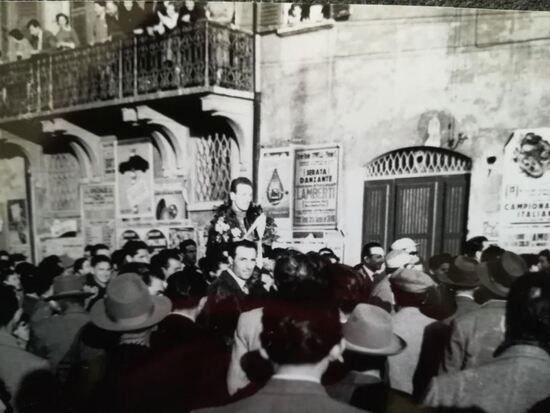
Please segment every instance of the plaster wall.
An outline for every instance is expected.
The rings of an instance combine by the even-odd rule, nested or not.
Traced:
[[[485,234],[492,238],[498,237],[498,215],[504,145],[514,129],[550,126],[550,46],[549,14],[540,12],[494,12],[460,9],[352,5],[350,21],[336,23],[330,28],[282,37],[275,33],[263,35],[261,41],[261,80],[262,102],[261,144],[266,147],[279,146],[294,142],[308,144],[335,142],[343,144],[343,205],[345,209],[339,224],[346,237],[345,262],[352,263],[359,261],[362,229],[364,165],[379,155],[398,148],[424,144],[425,137],[419,132],[419,118],[428,111],[446,111],[456,120],[455,134],[462,131],[469,137],[457,150],[473,159],[468,226],[468,236]],[[495,155],[497,162],[490,167],[485,159]]]

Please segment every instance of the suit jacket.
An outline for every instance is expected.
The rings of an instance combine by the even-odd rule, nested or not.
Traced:
[[[80,329],[89,322],[89,315],[84,309],[67,311],[63,314],[54,315],[36,322],[33,326],[31,333],[29,344],[29,349],[34,353],[49,360],[55,368],[71,347],[72,343]]]
[[[364,265],[363,264],[359,264],[353,268],[361,275],[364,282],[364,299],[367,303],[381,307],[390,313],[392,313],[395,301],[388,275],[384,273],[377,275],[374,280],[368,275]]]
[[[425,328],[436,320],[424,316],[417,307],[404,307],[392,316],[394,333],[400,336],[407,342],[407,346],[404,351],[397,355],[388,358],[389,367],[390,383],[392,388],[411,395],[413,394],[413,378],[418,365],[423,337]]]
[[[234,334],[240,314],[250,309],[247,300],[247,295],[240,287],[233,277],[225,270],[215,282],[210,285],[208,293],[208,298],[203,313],[203,319],[211,330],[219,332],[222,336],[226,337],[226,341],[230,344]]]
[[[258,308],[242,313],[239,318],[234,337],[230,363],[227,378],[228,393],[232,395],[241,389],[247,386],[250,382],[241,364],[241,359],[246,353],[261,349],[260,335],[263,330],[262,318],[263,314],[263,308]]]
[[[437,376],[445,355],[445,349],[450,339],[452,331],[451,324],[454,319],[476,310],[480,307],[473,299],[460,296],[455,298],[456,304],[456,309],[453,315],[441,321],[436,321],[425,328],[419,360],[413,380],[413,394],[417,400],[422,399],[432,378]]]
[[[203,409],[196,411],[198,413],[256,413],[260,412],[265,413],[324,413],[365,412],[354,407],[341,403],[330,398],[321,384],[306,381],[294,380],[284,380],[273,378],[259,392],[250,397],[222,407]]]
[[[449,322],[450,324],[451,319],[458,318],[466,314],[479,309],[480,305],[478,304],[472,299],[468,297],[460,296],[455,297],[456,306],[456,310],[454,314],[450,317]]]
[[[218,337],[214,336],[187,317],[175,314],[171,314],[160,323],[158,329],[151,338],[152,352],[150,360],[143,364],[123,383],[122,394],[132,394],[137,396],[126,399],[116,413],[147,413],[151,412],[164,413],[185,413],[191,409],[227,403],[228,397],[225,387],[225,382],[229,357],[224,344]]]
[[[536,403],[550,396],[550,355],[538,347],[527,345],[516,345],[510,347],[492,361],[482,366],[438,377],[433,380],[424,402],[427,406],[438,407],[465,407],[476,406],[487,413],[505,413],[526,412]]]
[[[50,366],[47,361],[32,354],[20,348],[17,344],[16,340],[11,334],[4,332],[0,332],[0,377],[4,382],[12,397],[15,397],[19,390],[22,380],[30,374],[37,371],[45,370],[49,370]]]
[[[505,318],[505,308],[506,302],[502,300],[492,300],[481,306],[479,310],[465,314],[455,319],[451,323],[451,334],[450,339],[446,347],[444,356],[440,371],[444,373],[450,373],[481,365],[493,360],[493,354],[496,349],[502,342],[504,338]]]
[[[39,52],[50,52],[56,49],[57,45],[57,39],[54,34],[47,30],[42,30],[42,48]],[[39,38],[31,35],[30,42],[33,49],[38,50],[39,45],[38,44]]]

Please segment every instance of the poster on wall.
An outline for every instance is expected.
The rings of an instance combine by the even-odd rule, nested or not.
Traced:
[[[195,229],[192,227],[173,227],[168,229],[168,248],[178,248],[180,243],[185,240],[191,239],[197,242],[197,239]]]
[[[102,168],[103,180],[106,182],[115,182],[116,174],[116,138],[106,138],[101,144]]]
[[[293,224],[295,228],[313,227],[327,229],[335,229],[337,225],[338,203],[339,160],[340,150],[339,146],[329,146],[331,147],[308,148],[297,149],[295,153],[294,194],[294,205]]]
[[[9,159],[4,159],[0,160],[0,200],[2,200],[0,216],[2,223],[2,228],[0,231],[0,249],[4,249],[11,253],[21,253],[31,258],[31,249],[29,215],[25,175],[26,177],[25,161],[21,156]]]
[[[258,191],[259,201],[266,213],[275,219],[279,228],[291,228],[291,213],[293,193],[292,175],[293,171],[293,150],[290,148],[278,148],[276,149],[262,149],[260,159]]]
[[[542,129],[516,130],[505,147],[501,201],[499,241],[500,246],[518,253],[537,253],[541,250],[550,247],[550,128]]]
[[[21,253],[28,257],[31,255],[30,240],[30,234],[28,222],[28,213],[26,200],[23,199],[7,200],[7,238],[8,252],[12,254],[15,253]]]
[[[154,204],[153,181],[154,177],[153,170],[153,150],[152,145],[147,139],[142,140],[134,140],[121,144],[117,145],[117,193],[119,214],[119,218],[146,217],[154,215]]]
[[[91,245],[101,243],[114,248],[116,243],[115,236],[115,189],[113,184],[91,184],[82,186],[82,205],[83,235],[85,245]]]
[[[158,221],[181,221],[185,219],[187,214],[183,185],[181,181],[156,181],[154,190],[155,198],[155,219]]]

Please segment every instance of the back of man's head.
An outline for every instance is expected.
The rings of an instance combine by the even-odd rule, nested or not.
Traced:
[[[506,306],[506,342],[511,345],[516,344],[531,344],[538,345],[550,352],[550,277],[542,273],[532,273],[518,278],[511,287]]]
[[[173,274],[168,280],[166,289],[164,294],[172,301],[174,309],[179,310],[196,308],[199,304],[200,300],[207,295],[207,284],[203,277],[198,274],[187,274],[181,271]]]
[[[319,303],[328,299],[330,295],[330,289],[328,275],[327,273],[316,268],[316,264],[306,255],[301,254],[299,255],[289,255],[278,260],[275,265],[274,272],[274,281],[277,288],[278,297],[286,301]]]
[[[263,330],[260,336],[260,341],[270,360],[279,365],[291,365],[316,364],[328,356],[332,348],[340,342],[342,336],[338,313],[335,309],[296,305],[289,305],[283,308],[267,306],[264,310],[262,320]]]
[[[464,244],[463,251],[464,255],[474,257],[478,251],[479,252],[483,251],[484,242],[486,242],[489,240],[484,236],[477,236],[467,240]]]
[[[19,307],[18,301],[14,290],[10,286],[0,285],[0,328],[5,327],[8,325],[15,315]]]

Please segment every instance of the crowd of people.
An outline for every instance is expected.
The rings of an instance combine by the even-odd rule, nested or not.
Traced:
[[[413,239],[396,239],[387,253],[382,245],[373,241],[363,246],[361,262],[354,267],[344,265],[330,248],[304,253],[290,249],[271,248],[246,238],[235,240],[197,261],[197,246],[193,240],[185,240],[175,249],[152,253],[143,241],[129,241],[119,251],[102,244],[86,247],[83,257],[72,262],[51,255],[35,266],[20,254],[0,253],[0,398],[5,411],[28,412],[264,412],[400,412],[455,411],[496,413],[509,412],[548,412],[550,393],[550,251],[544,250],[537,256],[521,256],[489,243],[483,236],[466,241],[461,255],[439,254],[424,262]],[[230,192],[237,217],[250,208],[243,195],[251,196],[251,182],[241,178]]]
[[[25,29],[13,28],[8,33],[8,45],[5,60],[9,62],[26,59],[38,54],[47,53],[52,53],[59,50],[73,49],[87,43],[92,45],[139,36],[157,37],[171,32],[179,27],[188,27],[203,19],[207,19],[226,24],[235,23],[235,15],[229,11],[226,4],[221,4],[190,1],[145,1],[143,7],[136,1],[95,1],[93,6],[95,15],[89,41],[81,39],[70,23],[70,17],[62,12],[56,15],[57,32],[55,34],[45,29],[37,19],[33,19],[28,22]]]

